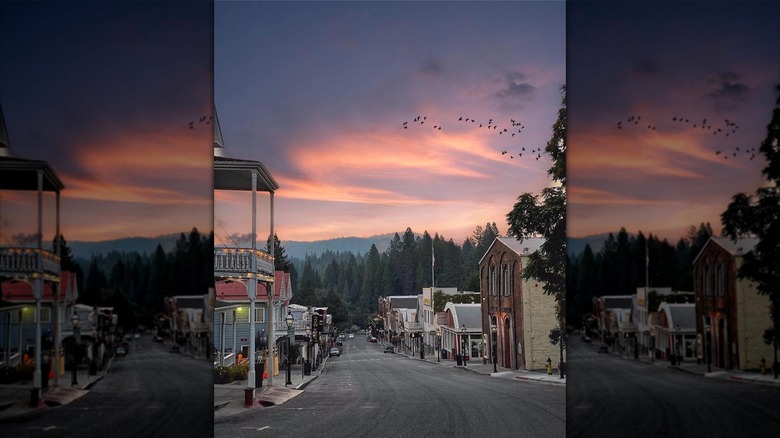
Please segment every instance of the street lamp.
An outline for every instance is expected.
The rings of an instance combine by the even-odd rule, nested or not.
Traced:
[[[498,372],[497,371],[497,325],[494,323],[491,324],[492,342],[492,356],[494,368],[494,373]]]
[[[466,366],[466,353],[465,355],[466,345],[467,345],[465,335],[466,337],[466,327],[464,323],[461,328],[462,337],[461,342],[461,353],[463,361],[464,366]]]
[[[704,328],[705,330],[705,352],[707,364],[708,373],[712,372],[711,371],[711,344],[710,346],[711,340],[711,327],[709,324],[705,324]]]
[[[311,328],[307,322],[305,330],[307,342],[306,347],[306,355],[305,360],[303,366],[303,374],[301,374],[305,377],[307,369],[306,371],[307,366],[309,363],[310,346],[311,340],[310,341],[311,332]]]
[[[679,339],[680,333],[681,332],[679,324],[676,324],[675,329],[675,352],[677,364],[679,366],[683,365],[682,364],[682,357],[680,343]]]
[[[439,362],[440,364],[441,350],[441,332],[440,328],[437,328],[436,333],[436,338],[437,358],[437,362]]]
[[[78,357],[78,351],[80,344],[80,330],[79,326],[80,318],[77,312],[74,312],[72,316],[71,321],[73,329],[73,337],[74,349],[72,359],[73,360],[72,367],[72,386],[78,385],[77,377]]]
[[[287,315],[285,319],[287,326],[287,357],[286,362],[287,374],[287,378],[285,386],[292,384],[291,379],[291,372],[290,349],[290,337],[294,336],[293,329],[294,318],[289,309]]]

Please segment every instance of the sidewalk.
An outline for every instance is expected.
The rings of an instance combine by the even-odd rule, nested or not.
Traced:
[[[112,358],[105,368],[90,376],[87,365],[82,365],[77,371],[76,380],[78,385],[72,386],[72,371],[66,371],[64,375],[59,376],[59,386],[54,386],[53,379],[48,382],[49,387],[41,390],[41,400],[37,406],[30,406],[33,386],[33,381],[16,384],[8,384],[0,385],[0,424],[7,419],[58,406],[67,404],[86,394],[93,385],[102,379],[112,366],[113,360]]]
[[[262,388],[255,388],[252,403],[249,407],[245,404],[246,396],[247,381],[240,381],[227,384],[214,384],[214,417],[215,421],[254,409],[282,404],[300,394],[303,388],[319,376],[326,366],[328,359],[324,358],[322,363],[316,370],[312,370],[310,375],[303,375],[303,364],[293,364],[290,370],[290,385],[285,386],[287,371],[280,369],[278,375],[273,376],[273,385],[269,385],[267,379],[263,379]]]
[[[537,371],[515,370],[496,366],[496,373],[493,372],[494,367],[492,363],[483,364],[481,359],[477,360],[469,361],[464,365],[459,366],[455,360],[449,359],[437,359],[437,355],[425,355],[424,359],[419,359],[419,353],[415,356],[404,354],[407,358],[415,360],[423,360],[430,363],[461,369],[496,378],[505,378],[514,379],[522,381],[534,381],[549,384],[562,385],[566,386],[566,377],[560,378],[558,371],[556,366],[552,375],[548,375],[543,371]]]
[[[780,385],[780,378],[775,379],[771,370],[767,370],[766,374],[763,375],[758,371],[724,370],[711,365],[708,372],[708,365],[705,363],[698,364],[693,361],[684,361],[682,364],[673,366],[669,360],[663,360],[659,359],[653,360],[645,356],[635,359],[631,356],[618,355],[625,360],[632,360],[689,373],[709,378],[714,378],[748,383],[768,385]],[[617,355],[617,353],[607,353]]]

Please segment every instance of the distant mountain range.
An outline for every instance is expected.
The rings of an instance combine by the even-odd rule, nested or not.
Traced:
[[[376,245],[380,253],[386,250],[395,233],[390,233],[366,237],[343,237],[309,242],[301,241],[281,241],[287,257],[304,259],[307,254],[319,255],[328,250],[335,252],[351,252],[355,254],[367,254],[372,244]],[[152,254],[159,243],[167,253],[174,249],[180,234],[169,234],[150,238],[136,237],[94,242],[84,241],[69,241],[68,244],[75,258],[90,259],[93,254],[106,254],[112,251],[127,252],[137,252],[141,254]],[[258,247],[263,247],[265,243],[258,242]]]
[[[350,252],[356,254],[367,254],[372,244],[376,246],[380,253],[386,251],[395,233],[389,233],[367,237],[344,237],[307,242],[303,241],[280,241],[288,258],[305,259],[306,255],[320,255],[326,251],[341,252]],[[136,237],[94,242],[80,241],[69,241],[68,243],[75,258],[88,259],[94,254],[106,254],[112,251],[127,252],[137,252],[141,254],[152,254],[159,243],[167,253],[174,249],[180,234],[169,234],[150,238]],[[608,233],[596,235],[567,239],[567,253],[578,255],[584,250],[585,246],[589,244],[594,253],[602,249]]]
[[[606,240],[608,237],[609,233],[580,237],[567,237],[567,253],[570,255],[578,255],[582,253],[587,245],[589,245],[594,254],[602,249]],[[615,235],[618,233],[612,233]]]
[[[94,255],[101,254],[106,254],[112,251],[125,252],[136,252],[142,254],[150,254],[154,252],[158,244],[167,252],[171,251],[175,248],[176,242],[180,238],[180,233],[175,234],[165,235],[150,238],[140,237],[123,238],[119,239],[93,242],[87,241],[68,241],[68,245],[71,249],[74,258],[89,259]]]
[[[344,237],[310,242],[298,241],[281,241],[281,245],[284,247],[286,255],[290,258],[305,259],[306,255],[319,255],[328,250],[335,252],[350,252],[354,254],[368,254],[372,244],[376,246],[380,254],[384,252],[388,247],[395,234],[395,232],[367,237]]]

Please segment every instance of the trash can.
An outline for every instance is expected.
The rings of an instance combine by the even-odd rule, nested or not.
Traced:
[[[253,406],[254,404],[254,388],[248,387],[244,389],[245,391],[245,398],[244,405],[247,406]]]
[[[456,362],[459,366],[463,364],[462,356],[459,354],[457,355],[456,356]]]

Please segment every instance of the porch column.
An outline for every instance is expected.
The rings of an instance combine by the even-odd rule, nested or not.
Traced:
[[[257,185],[257,172],[251,171],[252,205],[252,222],[251,245],[251,266],[252,274],[249,278],[248,285],[248,296],[250,301],[249,316],[249,324],[250,328],[249,339],[249,354],[248,387],[255,388],[255,366],[256,356],[255,351],[256,347],[255,342],[255,335],[256,331],[255,324],[255,304],[257,288],[257,276],[256,231],[256,207]]]

